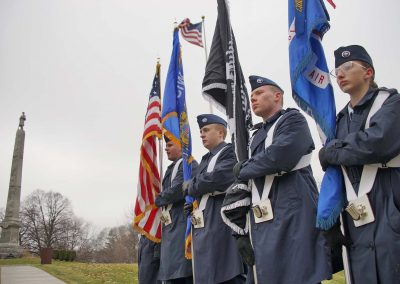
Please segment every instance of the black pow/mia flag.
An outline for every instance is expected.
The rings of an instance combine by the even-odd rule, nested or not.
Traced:
[[[232,135],[232,144],[234,145],[236,154],[239,161],[247,159],[248,155],[247,147],[249,139],[249,130],[252,126],[252,121],[249,100],[244,78],[238,57],[237,49],[235,39],[230,22],[228,6],[226,0],[218,0],[218,15],[209,58],[207,62],[204,79],[202,84],[203,96],[208,100],[212,102],[216,107],[227,115],[229,128]]]

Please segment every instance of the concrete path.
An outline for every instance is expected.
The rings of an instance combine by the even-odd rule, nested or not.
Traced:
[[[40,269],[30,266],[0,266],[1,274],[0,284],[62,284],[66,282],[64,282],[52,276],[46,272]]]

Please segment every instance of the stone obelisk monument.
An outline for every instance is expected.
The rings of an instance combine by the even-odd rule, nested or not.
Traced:
[[[21,222],[19,217],[20,205],[21,187],[22,171],[24,147],[25,133],[23,127],[26,119],[24,111],[20,117],[19,126],[17,130],[13,155],[9,188],[6,208],[5,217],[1,225],[2,231],[0,241],[0,258],[12,258],[21,257],[23,249],[19,244],[19,230],[21,226]]]

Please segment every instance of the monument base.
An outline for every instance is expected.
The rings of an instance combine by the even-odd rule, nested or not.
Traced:
[[[0,259],[17,258],[21,258],[23,253],[23,248],[17,244],[13,243],[0,243]]]

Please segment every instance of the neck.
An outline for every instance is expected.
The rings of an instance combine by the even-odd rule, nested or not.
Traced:
[[[225,141],[223,140],[222,140],[213,146],[211,147],[213,148],[208,148],[208,149],[210,152],[216,148],[222,143]]]
[[[349,92],[350,98],[350,103],[351,107],[353,107],[357,105],[365,95],[368,92],[369,88],[369,84],[364,84],[359,88],[356,90],[355,90],[350,93]]]
[[[262,117],[264,122],[265,122],[270,118],[275,115],[275,114],[281,110],[282,110],[282,108],[280,105],[279,107],[275,107],[272,111],[267,114],[263,116]]]

